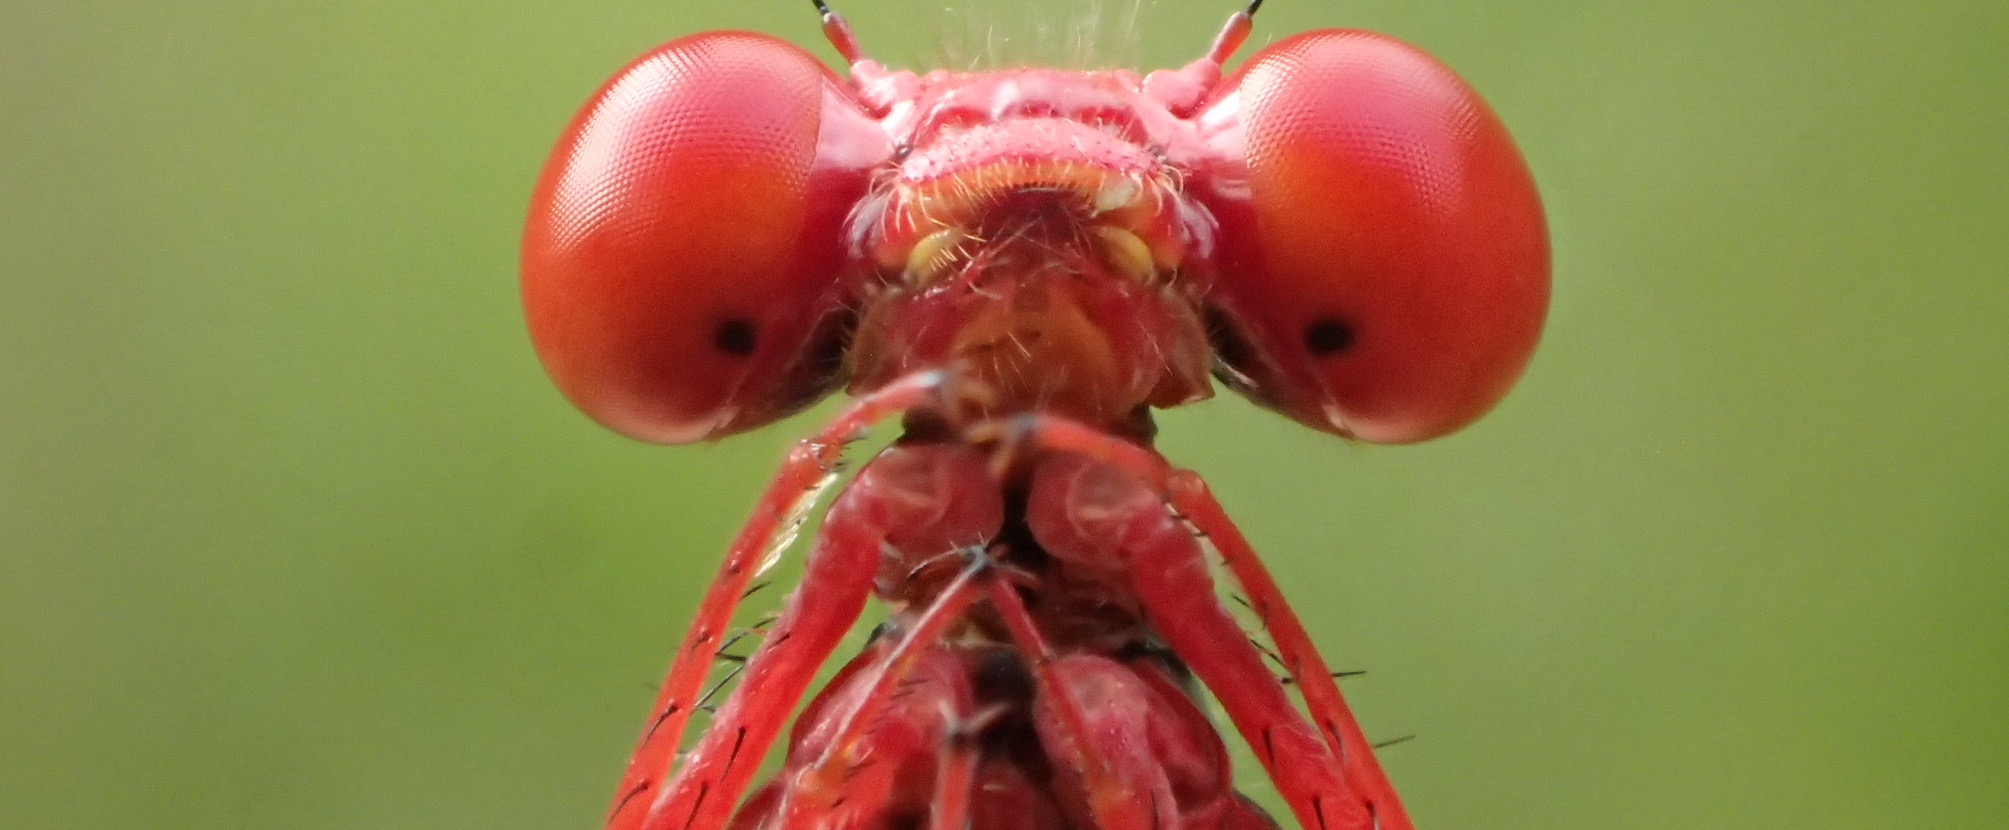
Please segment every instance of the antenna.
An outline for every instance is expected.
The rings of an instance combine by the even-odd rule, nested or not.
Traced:
[[[820,17],[825,37],[847,63],[856,64],[866,59],[854,33],[845,19],[830,8],[825,0],[811,0]],[[1257,5],[1262,0],[1256,0]]]
[[[1243,44],[1251,32],[1253,16],[1260,8],[1265,0],[1251,0],[1246,8],[1232,15],[1202,60],[1210,61],[1217,66],[1225,65],[1227,61]]]

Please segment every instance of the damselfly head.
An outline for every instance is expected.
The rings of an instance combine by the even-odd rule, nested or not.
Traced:
[[[1171,153],[1198,142],[1196,131],[1143,93],[1135,74],[1025,70],[1006,74],[937,72],[917,79],[908,122],[897,128],[906,138],[906,151],[853,215],[850,234],[880,271],[881,287],[867,294],[850,361],[853,388],[869,389],[921,366],[942,366],[997,389],[1006,408],[1042,407],[1102,424],[1124,421],[1144,405],[1172,405],[1207,395],[1208,347],[1194,307],[1198,287],[1185,284],[1180,267],[1190,253],[1206,256],[1215,232],[1208,215],[1185,198]]]
[[[1457,430],[1494,406],[1518,378],[1539,336],[1548,300],[1549,257],[1544,217],[1531,175],[1500,121],[1469,86],[1429,55],[1385,35],[1341,29],[1309,33],[1266,46],[1230,74],[1222,67],[1250,33],[1252,5],[1233,14],[1202,56],[1181,68],[1147,73],[1020,68],[982,72],[892,70],[871,59],[843,18],[825,8],[825,34],[850,65],[842,79],[801,48],[750,33],[704,33],[667,44],[626,69],[584,110],[560,144],[534,198],[522,262],[531,333],[551,375],[580,408],[619,432],[674,443],[722,436],[777,419],[841,385],[864,394],[912,371],[942,371],[992,389],[1001,411],[1047,411],[1110,427],[1209,394],[1208,370],[1254,400],[1318,429],[1375,442],[1419,441]]]

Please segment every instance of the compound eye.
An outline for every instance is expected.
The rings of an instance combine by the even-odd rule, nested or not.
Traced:
[[[600,423],[631,437],[669,443],[701,440],[760,425],[806,404],[835,385],[843,322],[841,222],[863,193],[869,167],[890,154],[889,141],[853,100],[847,87],[805,51],[778,39],[747,33],[708,33],[674,41],[644,56],[611,80],[577,116],[551,156],[532,200],[522,258],[522,288],[531,337],[549,374],[571,401]]]
[[[1255,399],[1313,427],[1374,442],[1414,442],[1448,433],[1479,417],[1502,398],[1526,366],[1542,327],[1549,295],[1550,257],[1542,207],[1526,165],[1498,118],[1462,79],[1424,53],[1385,35],[1328,29],[1277,42],[1252,58],[1211,102],[1199,121],[1224,126],[1216,146],[1245,165],[1245,179],[1205,196],[1222,220],[1221,274],[1210,296],[1225,378]]]

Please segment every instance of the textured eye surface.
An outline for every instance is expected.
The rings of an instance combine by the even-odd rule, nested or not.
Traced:
[[[531,335],[546,369],[569,398],[595,420],[632,437],[665,442],[700,440],[759,425],[805,404],[835,383],[833,362],[823,356],[836,346],[841,221],[865,187],[864,165],[885,140],[830,72],[803,50],[777,39],[747,33],[711,33],[674,41],[642,57],[603,88],[574,121],[551,156],[532,200],[522,259],[522,288]]]
[[[1226,126],[1218,145],[1246,166],[1234,188],[1218,188],[1210,199],[1221,217],[1224,254],[1211,300],[1217,307],[1231,380],[1254,398],[1316,428],[1371,441],[1394,443],[1423,440],[1453,431],[1490,410],[1518,378],[1534,348],[1547,308],[1550,264],[1545,222],[1531,176],[1505,128],[1475,92],[1447,68],[1421,52],[1388,37],[1366,32],[1334,30],[1308,33],[1277,43],[1249,60],[1202,119]]]

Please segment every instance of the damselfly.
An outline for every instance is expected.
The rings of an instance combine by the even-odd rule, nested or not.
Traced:
[[[1221,737],[1200,706],[1196,682],[1211,692],[1305,828],[1407,828],[1411,824],[1327,666],[1271,576],[1200,480],[1152,450],[1152,411],[1209,397],[1212,378],[1310,427],[1369,442],[1414,442],[1456,430],[1491,408],[1520,374],[1538,338],[1548,299],[1549,256],[1543,215],[1530,174],[1500,121],[1461,79],[1426,54],[1379,33],[1329,29],[1283,39],[1226,73],[1259,2],[1234,16],[1199,60],[1165,71],[896,72],[866,57],[845,21],[818,3],[827,37],[850,65],[842,78],[799,47],[757,33],[711,32],[676,40],[641,57],[600,91],[561,138],[534,196],[522,259],[531,336],[556,384],[587,414],[623,434],[667,444],[712,439],[767,423],[844,386],[858,401],[790,455],[729,553],[676,657],[618,795],[609,827],[672,830],[787,828],[1257,829],[1275,822],[1236,791]],[[778,555],[835,477],[841,451],[869,425],[895,418],[903,432],[834,496],[796,589],[760,637],[693,749],[678,753],[752,578]],[[756,786],[762,762],[841,640],[876,595],[889,620],[796,719],[780,773]],[[1236,581],[1260,630],[1253,639],[1214,586],[1214,561]]]

